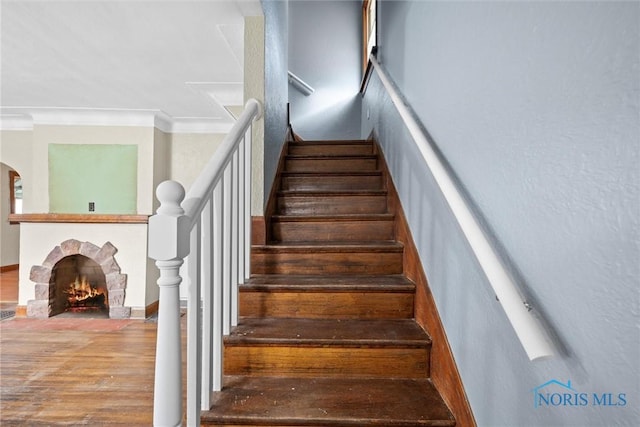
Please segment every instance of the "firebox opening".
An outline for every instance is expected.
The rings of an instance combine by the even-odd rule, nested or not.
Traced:
[[[64,257],[53,267],[50,284],[50,295],[51,317],[64,313],[109,317],[108,294],[105,275],[100,265],[88,257],[79,254]]]

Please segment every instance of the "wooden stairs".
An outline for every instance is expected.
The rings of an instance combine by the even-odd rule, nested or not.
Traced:
[[[394,215],[389,213],[385,182],[374,144],[369,141],[308,141],[289,143],[279,176],[274,215],[267,219],[268,244],[252,246],[252,277],[240,290],[240,323],[224,341],[224,390],[215,394],[209,411],[202,413],[202,425],[284,426],[455,426],[454,418],[430,380],[430,338],[413,319],[415,285],[403,275],[403,245],[395,240]]]

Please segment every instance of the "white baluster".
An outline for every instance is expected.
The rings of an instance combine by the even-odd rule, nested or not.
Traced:
[[[189,277],[187,308],[187,334],[191,339],[187,339],[187,377],[189,386],[187,390],[187,420],[188,426],[200,426],[201,389],[202,379],[202,348],[201,293],[201,218],[199,218],[191,231],[188,273]]]
[[[213,318],[212,329],[213,338],[212,361],[212,370],[213,378],[212,391],[220,391],[222,388],[223,376],[223,345],[224,303],[223,286],[224,276],[222,259],[223,247],[223,229],[224,225],[223,212],[224,212],[223,201],[224,186],[220,183],[214,188],[213,201],[213,277],[213,290],[212,294],[213,302],[212,314]]]
[[[251,261],[251,192],[252,180],[251,173],[252,169],[251,164],[252,160],[252,125],[248,129],[245,133],[245,138],[243,143],[245,146],[244,156],[245,168],[245,188],[244,192],[245,204],[245,221],[244,225],[245,229],[245,247],[244,260],[245,266],[244,270],[245,274],[245,283],[250,277]]]
[[[201,219],[202,224],[201,239],[202,237],[201,250],[201,260],[202,265],[201,274],[201,288],[203,305],[202,312],[202,374],[201,372],[202,384],[201,409],[205,411],[209,409],[210,398],[213,374],[212,369],[212,341],[213,303],[212,299],[213,271],[213,200],[210,199],[203,211]]]
[[[245,280],[245,264],[244,260],[245,242],[245,199],[244,195],[246,190],[245,175],[244,171],[245,167],[244,158],[245,142],[244,144],[244,137],[239,144],[237,153],[238,157],[238,249],[238,285],[244,284]]]
[[[230,245],[231,256],[231,326],[238,326],[238,266],[239,262],[238,255],[239,206],[239,182],[238,153],[236,150],[232,157],[231,165],[232,165],[232,188],[231,221],[231,247]]]
[[[222,184],[224,189],[223,194],[223,245],[222,249],[223,279],[223,331],[224,335],[229,335],[231,328],[231,303],[232,299],[231,292],[231,253],[230,249],[232,236],[231,231],[232,210],[231,206],[232,200],[232,164],[229,164],[225,170]]]

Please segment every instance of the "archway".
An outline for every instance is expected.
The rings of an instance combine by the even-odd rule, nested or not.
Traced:
[[[10,213],[15,212],[16,202],[16,191],[21,202],[22,191],[21,184],[17,189],[15,184],[19,182],[19,173],[12,167],[4,163],[0,163],[0,278],[0,308],[3,318],[15,313],[15,309],[18,301],[18,275],[20,248],[20,225],[16,223],[11,223],[8,218]]]

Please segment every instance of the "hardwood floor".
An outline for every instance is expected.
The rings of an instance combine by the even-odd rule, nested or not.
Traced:
[[[131,320],[59,318],[54,317],[46,320],[18,318],[0,322],[0,426],[67,426],[71,425],[112,426],[152,426],[154,368],[156,323],[151,321]]]

